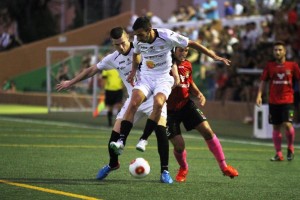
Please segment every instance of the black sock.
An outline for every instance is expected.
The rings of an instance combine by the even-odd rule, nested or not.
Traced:
[[[140,138],[140,139],[147,140],[148,138],[156,128],[157,126],[157,122],[154,121],[148,118],[142,135]]]
[[[112,120],[113,112],[112,111],[108,111],[107,114],[108,122],[108,124],[111,128],[112,124]]]
[[[119,155],[115,154],[114,150],[110,148],[110,144],[113,140],[115,142],[120,138],[120,134],[114,131],[112,131],[110,139],[108,143],[108,149],[110,157],[109,166],[112,168],[116,167],[118,164],[118,156]]]
[[[155,132],[157,140],[158,154],[159,152],[161,167],[161,173],[165,170],[169,171],[168,170],[169,156],[169,143],[168,138],[166,132],[166,127],[159,125],[158,125],[155,130]]]
[[[133,126],[133,125],[130,121],[124,120],[121,122],[120,133],[120,140],[122,140],[125,147],[126,141],[126,140]]]

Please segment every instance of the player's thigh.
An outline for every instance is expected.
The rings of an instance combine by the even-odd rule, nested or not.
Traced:
[[[169,77],[165,77],[162,79],[156,80],[156,83],[155,88],[153,92],[156,97],[156,94],[161,93],[165,95],[166,99],[168,98],[172,90],[172,87],[174,83],[174,78],[171,76],[167,76]]]
[[[187,131],[189,131],[196,128],[198,125],[205,121],[207,121],[207,119],[203,112],[196,106],[192,100],[189,100],[182,110],[182,121],[184,126]]]
[[[133,124],[135,124],[137,122],[149,113],[150,114],[152,110],[152,104],[146,104],[146,102],[144,103],[142,103],[140,107],[139,107],[134,115]],[[122,107],[116,118],[118,122],[119,118],[122,122],[122,120],[129,105],[131,99],[127,98]]]
[[[143,92],[144,91],[142,91],[138,89],[133,89],[132,94],[130,101],[129,107],[139,107],[143,102],[146,98]]]
[[[275,125],[279,125],[285,122],[291,122],[293,121],[294,111],[294,105],[292,104],[283,104],[277,105],[273,104],[269,104],[269,123]]]
[[[141,79],[136,82],[136,84],[133,89],[133,93],[135,90],[139,90],[138,91],[143,93],[143,95],[147,98],[149,98],[153,93],[154,84],[149,80],[148,81],[147,77],[141,77]]]

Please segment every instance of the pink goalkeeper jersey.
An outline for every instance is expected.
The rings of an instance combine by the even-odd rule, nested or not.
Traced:
[[[297,63],[287,61],[282,64],[281,64],[274,62],[269,62],[264,69],[260,79],[263,81],[269,81],[269,103],[272,104],[288,104],[293,103],[294,99],[293,94],[294,96],[293,85],[293,79],[298,80],[300,79],[300,71]]]

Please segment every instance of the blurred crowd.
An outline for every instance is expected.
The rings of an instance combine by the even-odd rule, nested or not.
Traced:
[[[145,16],[149,17],[154,27],[164,27],[172,25],[172,29],[188,37],[193,40],[197,40],[220,55],[229,58],[232,62],[231,68],[227,68],[205,56],[197,53],[191,50],[188,60],[192,61],[197,69],[194,75],[196,79],[200,80],[200,87],[206,95],[208,100],[254,101],[256,93],[258,80],[259,76],[267,61],[272,59],[272,55],[271,46],[274,41],[279,40],[284,41],[287,46],[287,58],[300,63],[300,25],[299,21],[300,15],[300,2],[296,0],[239,0],[223,1],[221,6],[220,1],[212,0],[194,0],[192,5],[184,6],[179,6],[168,19],[162,20],[158,14],[144,9],[140,13]],[[12,15],[6,7],[0,7],[0,51],[11,49],[22,44],[22,42],[19,38],[18,27],[18,15]],[[72,27],[71,22],[76,20],[76,4],[73,2],[79,2],[79,8],[83,9],[83,1],[68,1],[66,13],[70,13],[70,23],[66,27]],[[53,14],[56,9],[58,15],[59,2],[54,0],[49,1],[41,1],[45,4],[33,4],[27,9],[32,10],[34,6],[43,9],[48,5]],[[247,23],[224,23],[224,19],[228,21],[232,20],[247,19]],[[119,12],[121,1],[116,1],[111,10],[118,10],[114,15]],[[128,32],[137,17],[134,13],[128,26]],[[199,25],[199,22],[205,22],[198,26],[188,26],[194,23]],[[34,28],[31,28],[31,32],[39,35]],[[45,37],[52,31],[45,31]],[[24,44],[32,40],[27,38],[24,42]],[[257,15],[261,20],[257,18],[250,18]],[[49,28],[51,23],[46,23]],[[59,32],[56,25],[56,32]],[[24,26],[28,27],[26,23]]]
[[[194,74],[202,80],[200,87],[205,92],[208,99],[213,100],[254,101],[256,96],[259,77],[267,61],[272,60],[272,42],[279,40],[284,41],[287,46],[287,59],[300,63],[300,25],[299,21],[300,13],[300,1],[259,1],[259,3],[252,1],[225,1],[223,6],[224,10],[223,16],[227,19],[239,19],[245,17],[250,20],[243,24],[236,23],[223,25],[219,16],[221,15],[218,2],[213,0],[206,0],[202,5],[195,0],[194,5],[186,6],[181,6],[173,12],[172,16],[165,22],[151,12],[144,12],[145,16],[149,17],[155,27],[164,27],[165,24],[174,24],[173,30],[182,34],[193,40],[197,40],[214,51],[218,54],[228,58],[232,61],[231,67],[227,68],[203,55],[197,55],[196,52],[191,51],[188,59],[200,67],[198,74]],[[209,22],[195,28],[195,26],[184,26],[181,22],[186,22],[190,24],[193,20],[196,24],[200,20],[209,20]],[[263,20],[254,19],[251,22],[251,16],[260,16]],[[136,16],[133,16],[131,22],[133,22]]]
[[[7,8],[1,8],[0,11],[0,52],[6,50],[8,50],[21,45],[22,43],[18,36],[17,27],[17,23],[12,17],[9,12]]]

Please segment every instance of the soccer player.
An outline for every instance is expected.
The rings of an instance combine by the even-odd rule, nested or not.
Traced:
[[[190,47],[181,48],[183,47],[175,47],[173,55],[175,64],[178,68],[178,72],[180,77],[180,83],[177,87],[173,89],[167,101],[167,131],[169,139],[174,147],[173,153],[180,167],[175,180],[179,182],[184,182],[188,173],[187,153],[185,149],[185,142],[181,133],[180,125],[182,122],[188,132],[194,128],[203,136],[208,147],[216,159],[223,174],[232,178],[238,175],[238,171],[231,166],[227,165],[221,143],[216,135],[211,128],[205,116],[199,108],[200,106],[204,106],[206,100],[205,98],[196,85],[193,80],[192,73],[192,64],[186,58]],[[195,101],[197,105],[191,100],[190,93],[195,97]],[[142,135],[142,138],[146,140],[148,136]]]
[[[142,58],[142,62],[140,66],[140,76],[133,90],[130,102],[121,123],[120,132],[120,140],[111,143],[111,147],[116,151],[123,149],[126,142],[126,139],[132,127],[132,123],[134,114],[140,105],[153,94],[153,110],[146,123],[143,134],[150,135],[157,126],[158,119],[160,118],[162,108],[171,92],[172,86],[174,84],[174,80],[170,74],[170,71],[172,64],[171,50],[176,46],[183,47],[189,46],[219,61],[223,61],[228,66],[230,61],[224,58],[219,57],[212,51],[198,43],[190,40],[187,38],[168,29],[153,29],[148,17],[138,17],[133,25],[134,34],[135,34],[133,45],[134,45],[134,49],[132,70],[127,79],[131,83],[138,69],[139,65],[137,58],[140,54]],[[142,151],[147,144],[146,140],[140,140],[136,148]]]
[[[268,62],[262,73],[256,100],[256,103],[259,107],[262,103],[262,96],[266,83],[269,82],[269,123],[273,125],[273,131],[272,136],[275,149],[276,155],[269,160],[274,161],[283,161],[284,159],[283,154],[281,148],[282,139],[281,128],[284,128],[286,136],[288,148],[287,149],[287,160],[292,161],[294,157],[294,145],[295,131],[292,123],[293,119],[294,111],[293,100],[294,102],[293,91],[293,79],[296,80],[296,84],[299,84],[300,72],[298,64],[290,61],[286,61],[286,52],[285,43],[278,41],[273,44],[273,53],[275,60]]]
[[[105,81],[104,87],[105,91],[105,104],[108,110],[107,112],[108,126],[111,127],[112,125],[113,110],[115,106],[119,112],[122,106],[123,96],[123,84],[118,72],[115,68],[110,70],[103,70],[102,73],[102,77]]]
[[[100,180],[104,179],[110,172],[119,168],[120,166],[118,159],[118,155],[122,154],[121,150],[115,152],[114,150],[110,148],[110,143],[118,140],[120,136],[120,126],[125,112],[129,104],[130,97],[132,94],[132,85],[125,80],[130,73],[131,69],[133,46],[129,39],[128,35],[123,28],[119,27],[111,29],[110,35],[112,43],[116,50],[102,59],[99,63],[88,68],[87,68],[71,80],[60,82],[56,87],[57,91],[70,88],[76,83],[88,78],[105,69],[117,69],[124,84],[127,90],[129,97],[124,104],[121,110],[118,114],[109,140],[108,147],[110,158],[109,164],[100,169],[97,175],[97,179]],[[159,118],[158,125],[155,129],[155,133],[157,138],[157,143],[161,166],[161,171],[160,182],[168,184],[174,182],[173,181],[168,171],[169,153],[169,145],[166,133],[166,105],[162,109],[161,117]],[[149,116],[152,110],[153,104],[153,98],[150,98],[140,106],[134,116],[133,123],[145,115]]]

